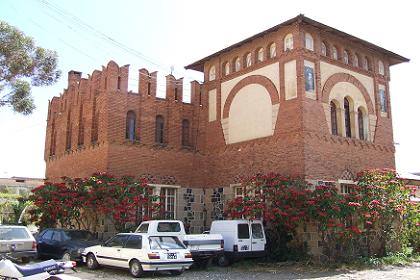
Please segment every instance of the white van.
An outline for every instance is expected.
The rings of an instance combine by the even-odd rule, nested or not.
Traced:
[[[220,234],[223,236],[224,244],[224,254],[219,256],[217,260],[219,265],[224,266],[238,259],[252,257],[252,258],[265,256],[265,249],[266,239],[263,224],[261,220],[218,220],[211,223],[210,234]]]

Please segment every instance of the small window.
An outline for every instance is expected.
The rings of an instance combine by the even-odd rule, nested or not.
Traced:
[[[305,33],[305,48],[312,51],[314,50],[314,43],[313,38],[310,33]]]
[[[251,53],[247,53],[245,60],[245,63],[246,67],[250,67],[252,64],[252,58]]]
[[[352,184],[340,184],[340,190],[341,194],[350,194],[354,189],[354,185]]]
[[[120,90],[121,88],[121,78],[122,77],[118,76],[117,83],[117,89]]]
[[[284,49],[285,51],[290,50],[294,49],[293,48],[293,35],[289,33],[289,34],[286,35],[284,39]]]
[[[385,74],[385,70],[383,62],[380,60],[378,62],[378,71],[380,75],[384,75]]]
[[[155,136],[155,142],[161,144],[165,143],[164,142],[164,118],[160,115],[159,114],[156,118]]]
[[[260,224],[253,223],[252,225],[251,223],[252,234],[252,238],[255,238],[260,239],[264,238],[264,235],[262,225]]]
[[[365,57],[364,56],[362,65],[364,70],[369,70],[369,62],[367,57]]]
[[[132,112],[131,110],[127,112],[126,121],[126,140],[127,138],[130,142],[134,142],[136,138],[136,132],[135,134],[136,126],[136,115],[133,110]]]
[[[214,65],[210,67],[209,74],[209,81],[211,81],[215,80],[216,76],[216,69]]]
[[[123,246],[126,241],[128,237],[128,235],[117,235],[113,237],[112,238],[105,242],[105,246],[108,247],[123,247]]]
[[[274,43],[272,43],[269,48],[269,57],[272,58],[276,57],[276,44]]]
[[[243,187],[239,186],[237,188],[236,186],[234,190],[235,194],[235,198],[238,197],[244,197],[244,191]]]
[[[125,245],[125,248],[136,249],[142,249],[142,236],[140,235],[131,235],[128,239]]]
[[[235,67],[235,72],[241,71],[240,70],[241,68],[241,64],[240,59],[238,56],[235,60],[235,65],[234,63]]]
[[[365,134],[364,119],[364,115],[361,109],[359,107],[358,112],[358,118],[359,134],[359,139],[362,140],[366,140],[365,138]]]
[[[224,73],[223,73],[225,76],[230,74],[230,66],[229,62],[225,62],[224,65],[223,70],[224,68]]]
[[[323,56],[327,56],[327,47],[325,43],[323,41],[321,44],[321,53]]]
[[[331,122],[331,133],[334,135],[338,135],[337,118],[337,109],[336,105],[332,100],[330,103]]]
[[[142,224],[137,231],[137,232],[142,233],[147,233],[148,231],[149,223],[144,223],[146,224]]]
[[[379,89],[379,93],[380,107],[381,112],[387,112],[387,97],[384,89]]]
[[[158,224],[157,231],[160,232],[180,232],[181,230],[180,224],[177,222],[159,222]]]
[[[355,67],[359,67],[359,59],[358,54],[354,54],[353,59],[353,66]]]
[[[305,91],[310,92],[314,92],[315,88],[314,73],[314,71],[312,67],[306,66],[304,67],[305,81]]]
[[[345,119],[346,137],[352,138],[351,129],[351,123],[350,108],[350,104],[347,98],[345,98],[344,101]]]
[[[238,239],[249,239],[250,237],[249,228],[248,224],[238,224]]]
[[[52,240],[53,234],[54,232],[52,230],[48,230],[40,237],[44,240]]]
[[[257,52],[257,62],[261,62],[264,61],[264,50],[263,48],[259,48]]]
[[[347,50],[344,50],[343,55],[343,60],[345,64],[349,64],[349,55]]]
[[[53,236],[52,239],[54,241],[60,242],[62,241],[61,238],[62,240],[61,236],[61,232],[59,231],[55,231]]]
[[[336,47],[334,45],[332,48],[332,58],[336,60],[338,60],[338,52]]]

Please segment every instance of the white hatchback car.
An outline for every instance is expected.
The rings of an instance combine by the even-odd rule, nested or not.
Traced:
[[[139,233],[120,233],[111,238],[103,244],[85,248],[82,256],[84,261],[89,269],[95,269],[100,265],[124,268],[128,268],[131,274],[135,277],[140,277],[145,271],[168,271],[173,275],[180,275],[184,270],[189,268],[193,262],[192,256],[190,252],[178,238],[174,236],[155,236]]]

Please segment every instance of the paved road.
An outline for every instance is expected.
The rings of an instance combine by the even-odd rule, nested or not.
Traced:
[[[177,277],[173,277],[167,274],[148,274],[142,279],[157,279],[161,280],[172,279],[188,279],[205,280],[209,279],[220,280],[235,280],[256,279],[260,280],[283,279],[337,280],[354,280],[358,279],[375,280],[392,280],[397,279],[420,280],[420,262],[407,267],[389,267],[382,269],[355,271],[306,271],[309,269],[278,268],[257,268],[249,270],[248,268],[227,268],[211,267],[206,270],[194,270],[187,271],[182,275]],[[86,280],[120,280],[135,279],[129,274],[128,270],[119,270],[108,268],[104,268],[94,271],[88,271],[85,267],[81,267],[74,275]]]

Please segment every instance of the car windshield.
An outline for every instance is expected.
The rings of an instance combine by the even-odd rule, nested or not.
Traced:
[[[62,233],[64,234],[64,240],[90,240],[94,239],[94,238],[93,234],[87,231],[66,231]]]
[[[21,239],[29,239],[30,237],[27,231],[23,228],[0,228],[0,240],[4,240]]]
[[[169,236],[155,236],[153,237],[149,237],[150,247],[150,249],[154,250],[165,249],[185,249],[185,246],[181,243],[177,237]]]

